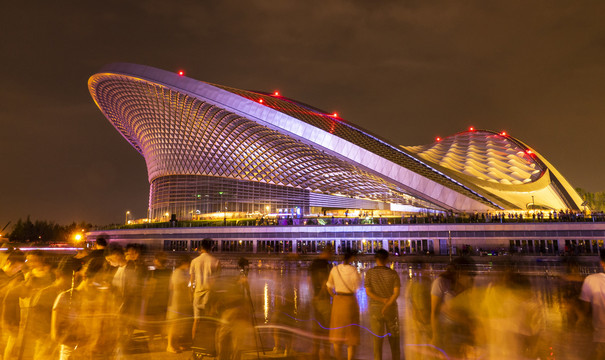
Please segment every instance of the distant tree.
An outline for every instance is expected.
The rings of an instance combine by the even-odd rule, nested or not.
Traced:
[[[37,220],[32,222],[29,215],[26,220],[19,219],[12,229],[12,232],[8,235],[10,242],[33,243],[58,243],[67,242],[70,240],[70,236],[77,231],[85,230],[84,232],[89,231],[92,225],[84,222],[80,223],[75,223],[65,226],[59,225],[53,222]]]
[[[592,193],[580,188],[576,188],[577,192],[580,196],[586,203],[587,208],[588,208],[592,211],[605,211],[605,192],[600,192]]]

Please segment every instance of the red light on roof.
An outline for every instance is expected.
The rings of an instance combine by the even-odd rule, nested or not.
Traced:
[[[275,91],[274,94],[274,96],[280,96],[280,95],[279,91]]]
[[[532,154],[533,154],[532,150],[528,149],[525,150],[526,153],[531,155]]]
[[[338,117],[338,112],[337,114],[336,112],[332,114],[332,117]]]
[[[262,99],[257,100],[260,102],[258,103],[262,103],[265,101]]]
[[[436,141],[438,142],[442,140],[441,139],[440,137],[436,137]]]
[[[507,136],[507,133],[504,131],[503,131],[499,134],[502,136]]]
[[[474,127],[470,127],[469,130],[469,131],[473,131],[476,129]]]
[[[184,76],[184,71],[183,70],[179,70],[178,73],[179,76]]]

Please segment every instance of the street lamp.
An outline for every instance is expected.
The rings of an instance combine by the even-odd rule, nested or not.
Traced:
[[[81,242],[86,240],[84,234],[84,229],[81,229],[80,232],[77,232],[73,233],[73,239],[75,244],[78,245],[81,243]]]
[[[130,213],[130,211],[126,211],[125,216],[125,224],[128,224],[128,220]]]
[[[224,226],[226,226],[226,212],[227,208],[226,203],[227,202],[223,203],[223,196],[221,196],[225,193],[222,191],[219,192],[219,193],[221,200],[221,205],[225,204],[224,205]]]

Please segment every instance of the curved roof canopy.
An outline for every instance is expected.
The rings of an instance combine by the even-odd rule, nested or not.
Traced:
[[[535,150],[504,132],[497,133],[493,131],[472,129],[445,138],[428,145],[416,146],[401,146],[406,150],[415,154],[432,166],[463,182],[479,187],[481,192],[487,196],[493,196],[508,204],[507,208],[518,209],[579,209],[582,201],[567,181]]]
[[[422,147],[399,147],[333,115],[281,96],[214,85],[150,67],[132,64],[116,63],[107,66],[89,79],[89,90],[98,107],[122,135],[146,160],[149,180],[168,175],[206,175],[295,187],[320,193],[345,196],[397,204],[412,204],[420,207],[459,211],[480,211],[518,207],[472,181],[518,184],[533,183],[548,170],[541,162],[527,162],[510,143],[493,136],[473,136],[463,141],[454,137],[438,144]]]

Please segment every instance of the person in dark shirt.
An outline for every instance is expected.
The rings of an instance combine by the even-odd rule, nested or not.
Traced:
[[[166,252],[158,252],[154,255],[153,268],[149,273],[149,277],[145,287],[147,299],[146,300],[146,327],[149,332],[150,346],[154,345],[156,342],[151,341],[155,335],[159,335],[162,339],[166,333],[165,325],[166,315],[169,299],[169,285],[172,271],[166,267],[168,260]]]
[[[75,273],[80,265],[78,261],[69,257],[64,257],[59,263],[56,269],[54,269],[55,281],[49,286],[35,292],[26,304],[29,306],[28,314],[24,326],[24,332],[30,335],[24,339],[23,347],[25,351],[22,358],[46,359],[58,358],[58,346],[50,337],[51,326],[52,310],[55,300],[59,294],[75,286]]]
[[[398,360],[401,358],[399,320],[397,305],[396,301],[400,293],[401,282],[399,276],[396,271],[387,267],[389,252],[383,249],[378,249],[375,255],[376,266],[368,271],[365,276],[365,286],[366,292],[370,300],[370,321],[371,329],[374,334],[374,360],[382,360],[382,341],[385,334],[388,338],[391,351],[391,359]]]
[[[101,236],[96,239],[95,244],[92,251],[88,254],[88,261],[92,258],[104,258],[106,254],[107,240],[103,237]]]
[[[313,289],[313,295],[312,304],[315,322],[314,321],[313,332],[316,337],[313,344],[313,352],[314,358],[326,359],[329,358],[330,346],[328,339],[328,330],[331,314],[331,297],[326,285],[332,265],[330,261],[332,257],[333,251],[332,246],[328,244],[319,256],[319,258],[313,260],[308,269],[311,280],[311,284]]]
[[[128,339],[131,340],[135,328],[141,328],[143,319],[142,317],[144,298],[144,291],[146,282],[148,278],[149,272],[142,256],[142,245],[130,243],[126,246],[124,254],[126,262],[125,275],[125,282],[126,290],[123,304],[124,308],[123,316],[125,316]]]

